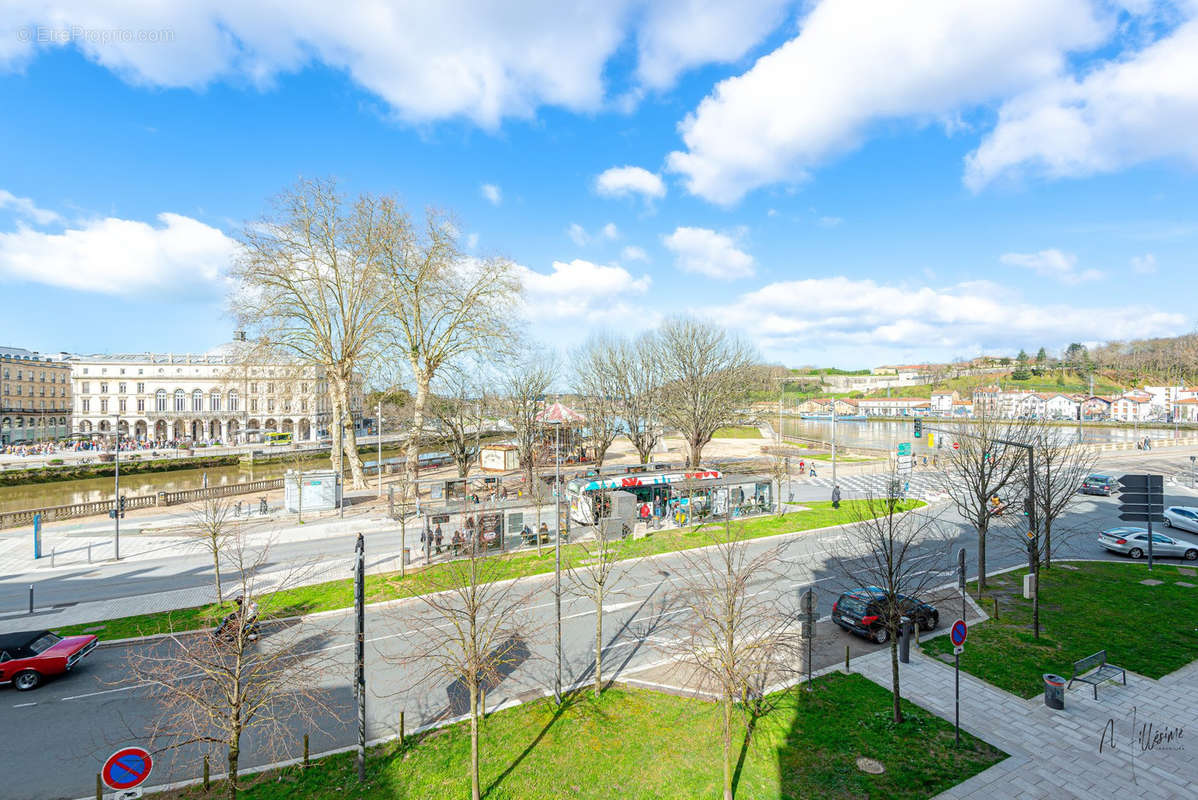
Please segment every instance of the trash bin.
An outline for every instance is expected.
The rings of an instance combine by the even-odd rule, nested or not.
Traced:
[[[906,616],[900,617],[899,640],[899,661],[902,663],[910,663],[909,653],[910,641],[912,630],[912,619]]]
[[[1045,691],[1044,700],[1046,706],[1053,709],[1064,710],[1064,695],[1066,683],[1066,679],[1059,675],[1053,674],[1043,674],[1044,687]]]

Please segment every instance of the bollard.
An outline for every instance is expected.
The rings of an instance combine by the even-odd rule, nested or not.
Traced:
[[[208,754],[205,754],[203,760],[203,776],[202,783],[204,791],[207,792],[210,786],[210,758]]]
[[[846,644],[845,649],[845,671],[848,672],[850,671],[850,646]]]
[[[54,568],[56,559],[56,546],[52,547],[51,558],[51,567]]]
[[[405,738],[405,714],[404,710],[400,710],[399,715],[399,733],[398,739],[401,748],[403,747]]]
[[[999,599],[997,595],[992,597],[993,603],[993,617],[996,621],[999,616]]]
[[[34,612],[34,585],[30,583],[29,588],[29,613],[31,616]]]
[[[96,800],[103,800],[103,788],[102,781],[100,773],[96,773],[96,792],[95,794]]]
[[[303,765],[306,769],[309,765],[309,734],[305,733],[303,737]]]

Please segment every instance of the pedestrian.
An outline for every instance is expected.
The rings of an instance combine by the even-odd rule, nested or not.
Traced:
[[[840,505],[841,496],[841,492],[839,486],[837,485],[833,487],[832,494],[832,504],[834,509],[839,509]]]
[[[648,503],[644,502],[641,506],[639,512],[639,516],[642,521],[646,521],[650,515],[650,508]]]
[[[809,473],[809,477],[814,479],[817,475],[814,465],[813,464],[810,468]]]
[[[439,524],[434,532],[436,554],[441,554],[443,539],[443,534]]]
[[[440,541],[442,537],[442,530],[441,525],[438,521],[435,526],[434,531],[434,536],[437,541]]]
[[[455,529],[452,539],[452,544],[453,552],[455,556],[459,554],[462,544],[463,538],[460,529]]]
[[[538,534],[541,541],[546,542],[549,540],[549,531],[546,523],[542,522],[539,529]]]

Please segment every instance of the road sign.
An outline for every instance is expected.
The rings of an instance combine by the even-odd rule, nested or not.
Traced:
[[[961,655],[964,651],[964,645],[955,645],[953,651],[955,655]]]
[[[152,758],[148,751],[139,747],[128,747],[117,751],[108,758],[101,771],[102,780],[108,787],[118,790],[130,789],[139,785],[148,778],[152,769]]]
[[[911,443],[907,442],[899,443],[897,447],[897,451],[898,455],[902,456],[906,456],[911,455],[912,448]]]
[[[955,646],[960,646],[964,644],[967,638],[967,627],[964,619],[958,619],[953,624],[950,633],[950,639]]]
[[[1120,520],[1130,522],[1163,522],[1164,499],[1163,490],[1163,477],[1159,475],[1139,474],[1129,474],[1121,477],[1119,481],[1123,489],[1120,495]]]
[[[1118,516],[1121,521],[1134,522],[1164,522],[1165,518],[1163,514],[1158,512],[1154,513],[1140,513],[1130,512],[1128,513],[1122,513]]]
[[[1134,492],[1146,492],[1161,493],[1163,490],[1163,476],[1159,475],[1145,474],[1130,474],[1120,477],[1119,482],[1123,490]]]
[[[934,446],[934,433],[928,432],[926,439],[927,447],[930,448]]]
[[[1029,530],[1028,532],[1027,530],[1026,536],[1029,540],[1033,540],[1037,537],[1034,531]]]
[[[959,446],[959,442],[953,442],[951,447],[955,450],[959,450],[960,444]]]

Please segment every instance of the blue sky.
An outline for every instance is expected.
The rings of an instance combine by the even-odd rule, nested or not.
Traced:
[[[345,192],[395,192],[413,211],[431,205],[454,210],[473,253],[507,256],[521,266],[530,334],[565,350],[594,330],[637,331],[679,311],[712,319],[742,332],[772,361],[852,367],[1187,332],[1195,328],[1198,161],[1198,4],[1067,0],[895,3],[668,0],[569,5],[554,3],[364,3],[347,10],[210,1],[175,8],[130,9],[116,2],[18,4],[0,25],[0,243],[0,343],[45,351],[202,351],[229,339],[223,275],[238,229],[298,176],[336,176]]]

